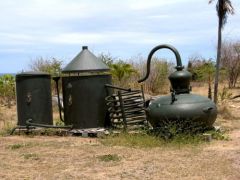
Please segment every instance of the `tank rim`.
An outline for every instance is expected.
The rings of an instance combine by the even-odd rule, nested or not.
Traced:
[[[16,73],[16,77],[29,76],[50,76],[50,74],[44,72],[36,71],[26,71],[28,72],[24,72],[17,74]]]

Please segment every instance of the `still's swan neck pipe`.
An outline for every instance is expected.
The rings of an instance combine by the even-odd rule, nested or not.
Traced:
[[[169,49],[175,54],[176,60],[177,65],[176,68],[179,72],[181,70],[185,67],[182,66],[182,63],[180,55],[176,48],[170,45],[166,44],[161,44],[163,45],[159,45],[152,49],[148,56],[147,63],[147,71],[145,77],[144,77],[141,79],[137,81],[140,83],[144,81],[149,77],[150,71],[151,60],[153,55],[157,50],[162,49],[164,48]]]

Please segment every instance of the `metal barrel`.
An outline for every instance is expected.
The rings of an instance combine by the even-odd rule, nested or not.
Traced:
[[[51,125],[53,124],[52,109],[51,83],[51,79],[50,75],[45,73],[39,72],[25,72],[16,75],[16,92],[17,102],[18,126],[26,126],[26,122],[28,119],[32,119],[34,123],[42,124]]]
[[[64,104],[64,120],[67,125],[73,125],[73,128],[77,129],[86,128],[93,128],[104,127],[108,126],[109,122],[107,111],[107,107],[105,103],[105,97],[107,96],[107,92],[104,84],[111,84],[111,75],[107,74],[102,75],[68,76],[62,77],[63,102]]]

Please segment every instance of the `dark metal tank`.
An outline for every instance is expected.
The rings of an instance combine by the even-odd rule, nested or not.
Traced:
[[[91,76],[78,76],[62,77],[63,98],[64,108],[64,118],[66,125],[73,125],[73,128],[89,128],[104,127],[108,120],[107,113],[107,108],[105,104],[105,98],[107,94],[105,87],[105,84],[111,84],[111,75],[93,75]]]
[[[111,84],[111,75],[105,72],[110,70],[108,66],[104,64],[104,63],[88,50],[87,46],[83,46],[82,51],[61,71],[66,75],[63,75],[62,80],[63,99],[64,111],[64,121],[66,125],[73,125],[73,128],[94,128],[107,126],[110,122],[110,121],[107,115],[107,108],[105,102],[105,98],[107,95],[105,84]]]
[[[169,45],[160,45],[152,49],[148,57],[147,66],[147,73],[145,77],[138,82],[143,82],[148,78],[150,71],[150,67],[151,59],[153,55],[156,51],[160,49],[165,48],[169,49],[174,52],[177,62],[176,71],[169,75],[169,79],[171,82],[171,95],[161,97],[151,102],[149,106],[146,110],[147,118],[153,127],[162,127],[166,125],[166,122],[169,123],[179,120],[185,123],[189,126],[200,126],[206,128],[211,128],[216,119],[217,115],[217,108],[213,101],[206,97],[194,94],[190,94],[190,87],[191,73],[182,69],[185,69],[183,68],[180,56],[177,50],[173,47]]]
[[[16,75],[16,87],[17,105],[18,123],[16,123],[20,126],[26,126],[26,121],[32,118],[32,122],[42,124],[53,125],[52,108],[51,85],[51,79],[50,75],[45,73],[39,72],[25,72]]]

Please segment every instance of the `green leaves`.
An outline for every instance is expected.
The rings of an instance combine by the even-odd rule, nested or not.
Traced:
[[[11,105],[11,100],[12,102],[15,98],[15,78],[14,76],[9,74],[4,74],[6,75],[0,76],[0,98],[1,104],[4,104],[8,106],[9,108]]]
[[[59,75],[61,72],[62,61],[55,58],[49,59],[44,59],[41,57],[37,59],[30,62],[29,66],[32,71],[36,71],[45,72],[50,74],[54,76],[57,75]]]
[[[218,15],[221,28],[222,29],[226,23],[227,21],[227,15],[230,14],[234,14],[234,9],[230,0],[218,0],[216,6],[216,10]],[[215,0],[210,0],[209,3],[211,3]]]
[[[209,60],[204,60],[204,59],[202,60],[197,60],[189,61],[188,67],[188,71],[192,73],[193,75],[193,80],[198,81],[208,81],[210,76],[211,80],[212,79],[214,75],[215,71],[215,65],[213,61]]]
[[[120,83],[121,83],[127,78],[134,73],[137,73],[137,71],[132,65],[127,63],[120,60],[119,61],[110,65],[111,71],[111,73],[114,79],[115,79]]]

